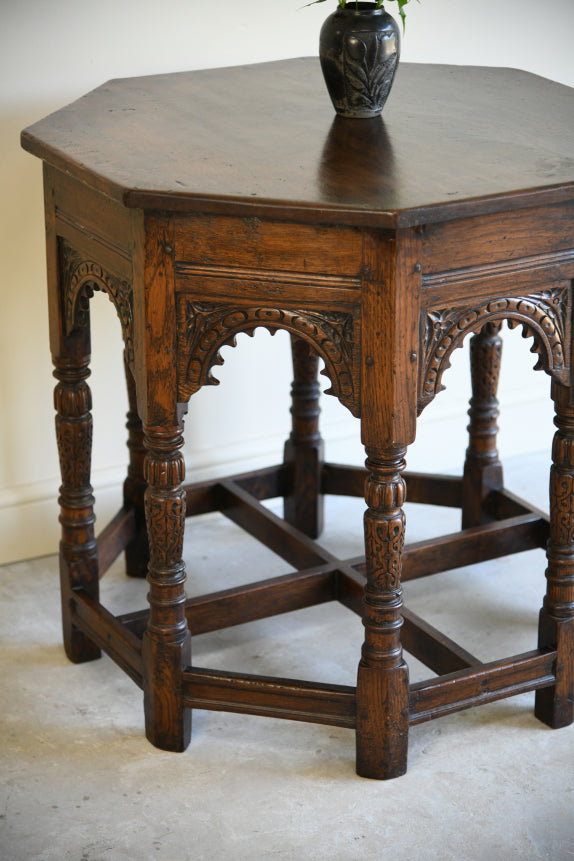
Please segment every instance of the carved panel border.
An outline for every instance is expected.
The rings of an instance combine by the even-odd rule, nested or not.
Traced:
[[[454,349],[461,347],[466,336],[483,328],[486,324],[505,320],[510,328],[522,325],[523,337],[535,339],[531,351],[539,355],[534,370],[544,370],[559,382],[568,385],[570,380],[572,284],[561,283],[553,288],[527,296],[501,298],[483,302],[474,307],[460,307],[444,309],[430,309],[421,320],[421,338],[424,358],[419,384],[418,407],[419,414],[444,387],[441,382],[444,371],[450,366],[450,357]]]
[[[217,385],[219,381],[211,375],[214,366],[224,364],[219,349],[226,345],[236,346],[235,336],[242,332],[252,334],[257,327],[262,327],[273,333],[279,329],[284,329],[310,343],[325,362],[325,374],[332,383],[328,393],[335,395],[355,416],[359,416],[360,402],[358,379],[359,367],[358,319],[350,312],[338,310],[308,309],[285,309],[270,307],[231,306],[227,304],[196,300],[185,294],[178,296],[178,400],[185,401],[203,385]]]
[[[113,303],[121,323],[128,361],[133,362],[134,355],[133,332],[133,291],[130,283],[107,272],[100,263],[86,258],[62,240],[60,245],[64,319],[66,333],[70,334],[75,327],[87,325],[89,302],[95,291],[105,292]]]

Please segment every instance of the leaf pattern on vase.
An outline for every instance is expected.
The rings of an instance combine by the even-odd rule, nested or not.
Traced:
[[[344,41],[343,60],[347,95],[357,107],[362,107],[379,112],[387,97],[394,77],[398,59],[397,45],[393,34],[375,33],[350,33]]]

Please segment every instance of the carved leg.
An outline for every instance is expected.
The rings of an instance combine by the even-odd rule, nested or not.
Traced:
[[[69,659],[77,664],[100,657],[100,649],[72,624],[71,605],[74,590],[81,588],[97,601],[99,596],[97,547],[94,532],[94,500],[90,479],[92,434],[91,393],[86,380],[89,376],[89,331],[83,329],[61,341],[61,352],[68,354],[54,357],[54,375],[59,381],[55,389],[56,430],[62,482],[59,499],[61,515],[62,537],[60,544],[60,571],[64,646]]]
[[[292,431],[285,445],[284,462],[292,466],[292,483],[289,495],[285,497],[284,508],[285,520],[312,538],[317,538],[323,529],[323,497],[320,491],[324,446],[319,430],[319,406],[318,357],[306,341],[293,337],[291,341],[294,373],[292,388]]]
[[[472,394],[469,412],[469,441],[464,468],[463,491],[462,527],[467,528],[488,522],[489,518],[484,509],[484,503],[490,491],[503,487],[503,473],[496,446],[498,409],[497,391],[501,360],[502,340],[499,335],[501,323],[490,323],[470,339],[470,353]]]
[[[144,462],[146,452],[142,424],[138,414],[135,384],[131,370],[124,354],[125,373],[128,395],[129,407],[127,419],[129,461],[127,477],[124,483],[124,502],[125,506],[134,510],[136,527],[136,535],[134,539],[125,549],[126,572],[129,576],[143,578],[147,576],[149,557],[149,546],[145,516],[144,496],[147,485],[144,474]]]
[[[148,487],[145,494],[145,505],[150,549],[149,584],[150,619],[143,640],[144,678],[144,701],[147,737],[156,746],[165,750],[182,751],[189,745],[191,730],[191,711],[183,706],[182,670],[191,663],[191,642],[185,614],[185,569],[182,559],[186,498],[182,485],[185,471],[184,460],[180,450],[183,443],[181,427],[160,428],[145,427],[145,443],[147,451],[145,470]]]
[[[367,582],[365,589],[363,621],[365,628],[365,638],[358,672],[356,744],[357,748],[357,772],[360,776],[381,779],[398,777],[406,772],[407,762],[409,699],[409,681],[408,668],[403,658],[400,638],[402,598],[401,576],[405,526],[405,517],[402,508],[405,498],[405,484],[401,474],[405,466],[405,448],[395,447],[384,452],[367,449],[367,478],[365,496],[368,507],[364,517]]]
[[[538,718],[553,728],[560,728],[571,724],[574,720],[574,407],[570,401],[571,390],[553,383],[553,394],[556,410],[555,423],[558,429],[554,438],[550,479],[550,535],[547,547],[547,590],[540,615],[539,630],[539,648],[557,649],[556,685],[536,692],[535,713]]]

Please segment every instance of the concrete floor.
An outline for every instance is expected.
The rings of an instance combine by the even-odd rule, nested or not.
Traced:
[[[225,713],[195,712],[193,741],[185,754],[168,754],[152,748],[144,739],[141,691],[107,658],[77,667],[67,662],[60,644],[56,557],[50,557],[0,568],[1,776],[0,858],[6,861],[95,861],[214,859],[481,859],[549,859],[563,861],[574,858],[574,727],[552,732],[533,718],[531,693],[424,724],[411,730],[408,775],[390,782],[366,781],[355,776],[353,731]],[[542,552],[533,552],[407,584],[408,605],[484,660],[499,658],[535,648],[538,610],[544,586]],[[353,684],[362,636],[360,620],[339,605],[327,605],[197,638],[193,657],[198,665]],[[186,547],[190,594],[281,573],[288,567],[221,518],[207,517],[187,530]],[[344,556],[359,553],[362,504],[359,500],[330,499],[325,544]],[[146,583],[125,580],[119,561],[103,581],[103,601],[115,612],[145,606]],[[507,486],[545,505],[546,457],[507,465]],[[415,506],[408,510],[410,540],[457,528],[458,513]],[[429,672],[412,660],[411,679],[425,678]],[[442,609],[448,592],[449,613]]]

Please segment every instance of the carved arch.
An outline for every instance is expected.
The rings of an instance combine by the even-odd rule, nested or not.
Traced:
[[[219,351],[225,345],[236,346],[236,334],[243,332],[252,335],[256,328],[262,327],[273,333],[279,329],[283,329],[310,343],[325,363],[324,373],[332,383],[328,393],[335,395],[355,416],[359,416],[360,402],[358,386],[359,353],[356,321],[352,314],[342,311],[312,310],[289,310],[272,307],[235,306],[195,300],[183,294],[178,297],[178,399],[184,402],[203,385],[218,385],[219,381],[211,375],[213,367],[224,363]]]
[[[131,284],[107,272],[98,262],[87,259],[63,241],[61,247],[63,304],[66,333],[70,334],[77,326],[86,326],[88,318],[89,302],[96,290],[106,293],[114,305],[121,323],[128,362],[133,362],[134,355],[133,332],[133,293]]]
[[[530,351],[539,355],[534,370],[544,370],[558,381],[566,385],[570,383],[571,335],[571,284],[562,285],[525,297],[501,298],[485,302],[473,308],[430,309],[422,321],[423,330],[421,334],[424,351],[424,359],[419,386],[418,409],[420,413],[444,387],[441,382],[443,374],[450,365],[450,357],[454,349],[461,347],[466,336],[483,328],[486,324],[506,321],[511,330],[520,324],[523,329],[523,337],[535,339]]]

